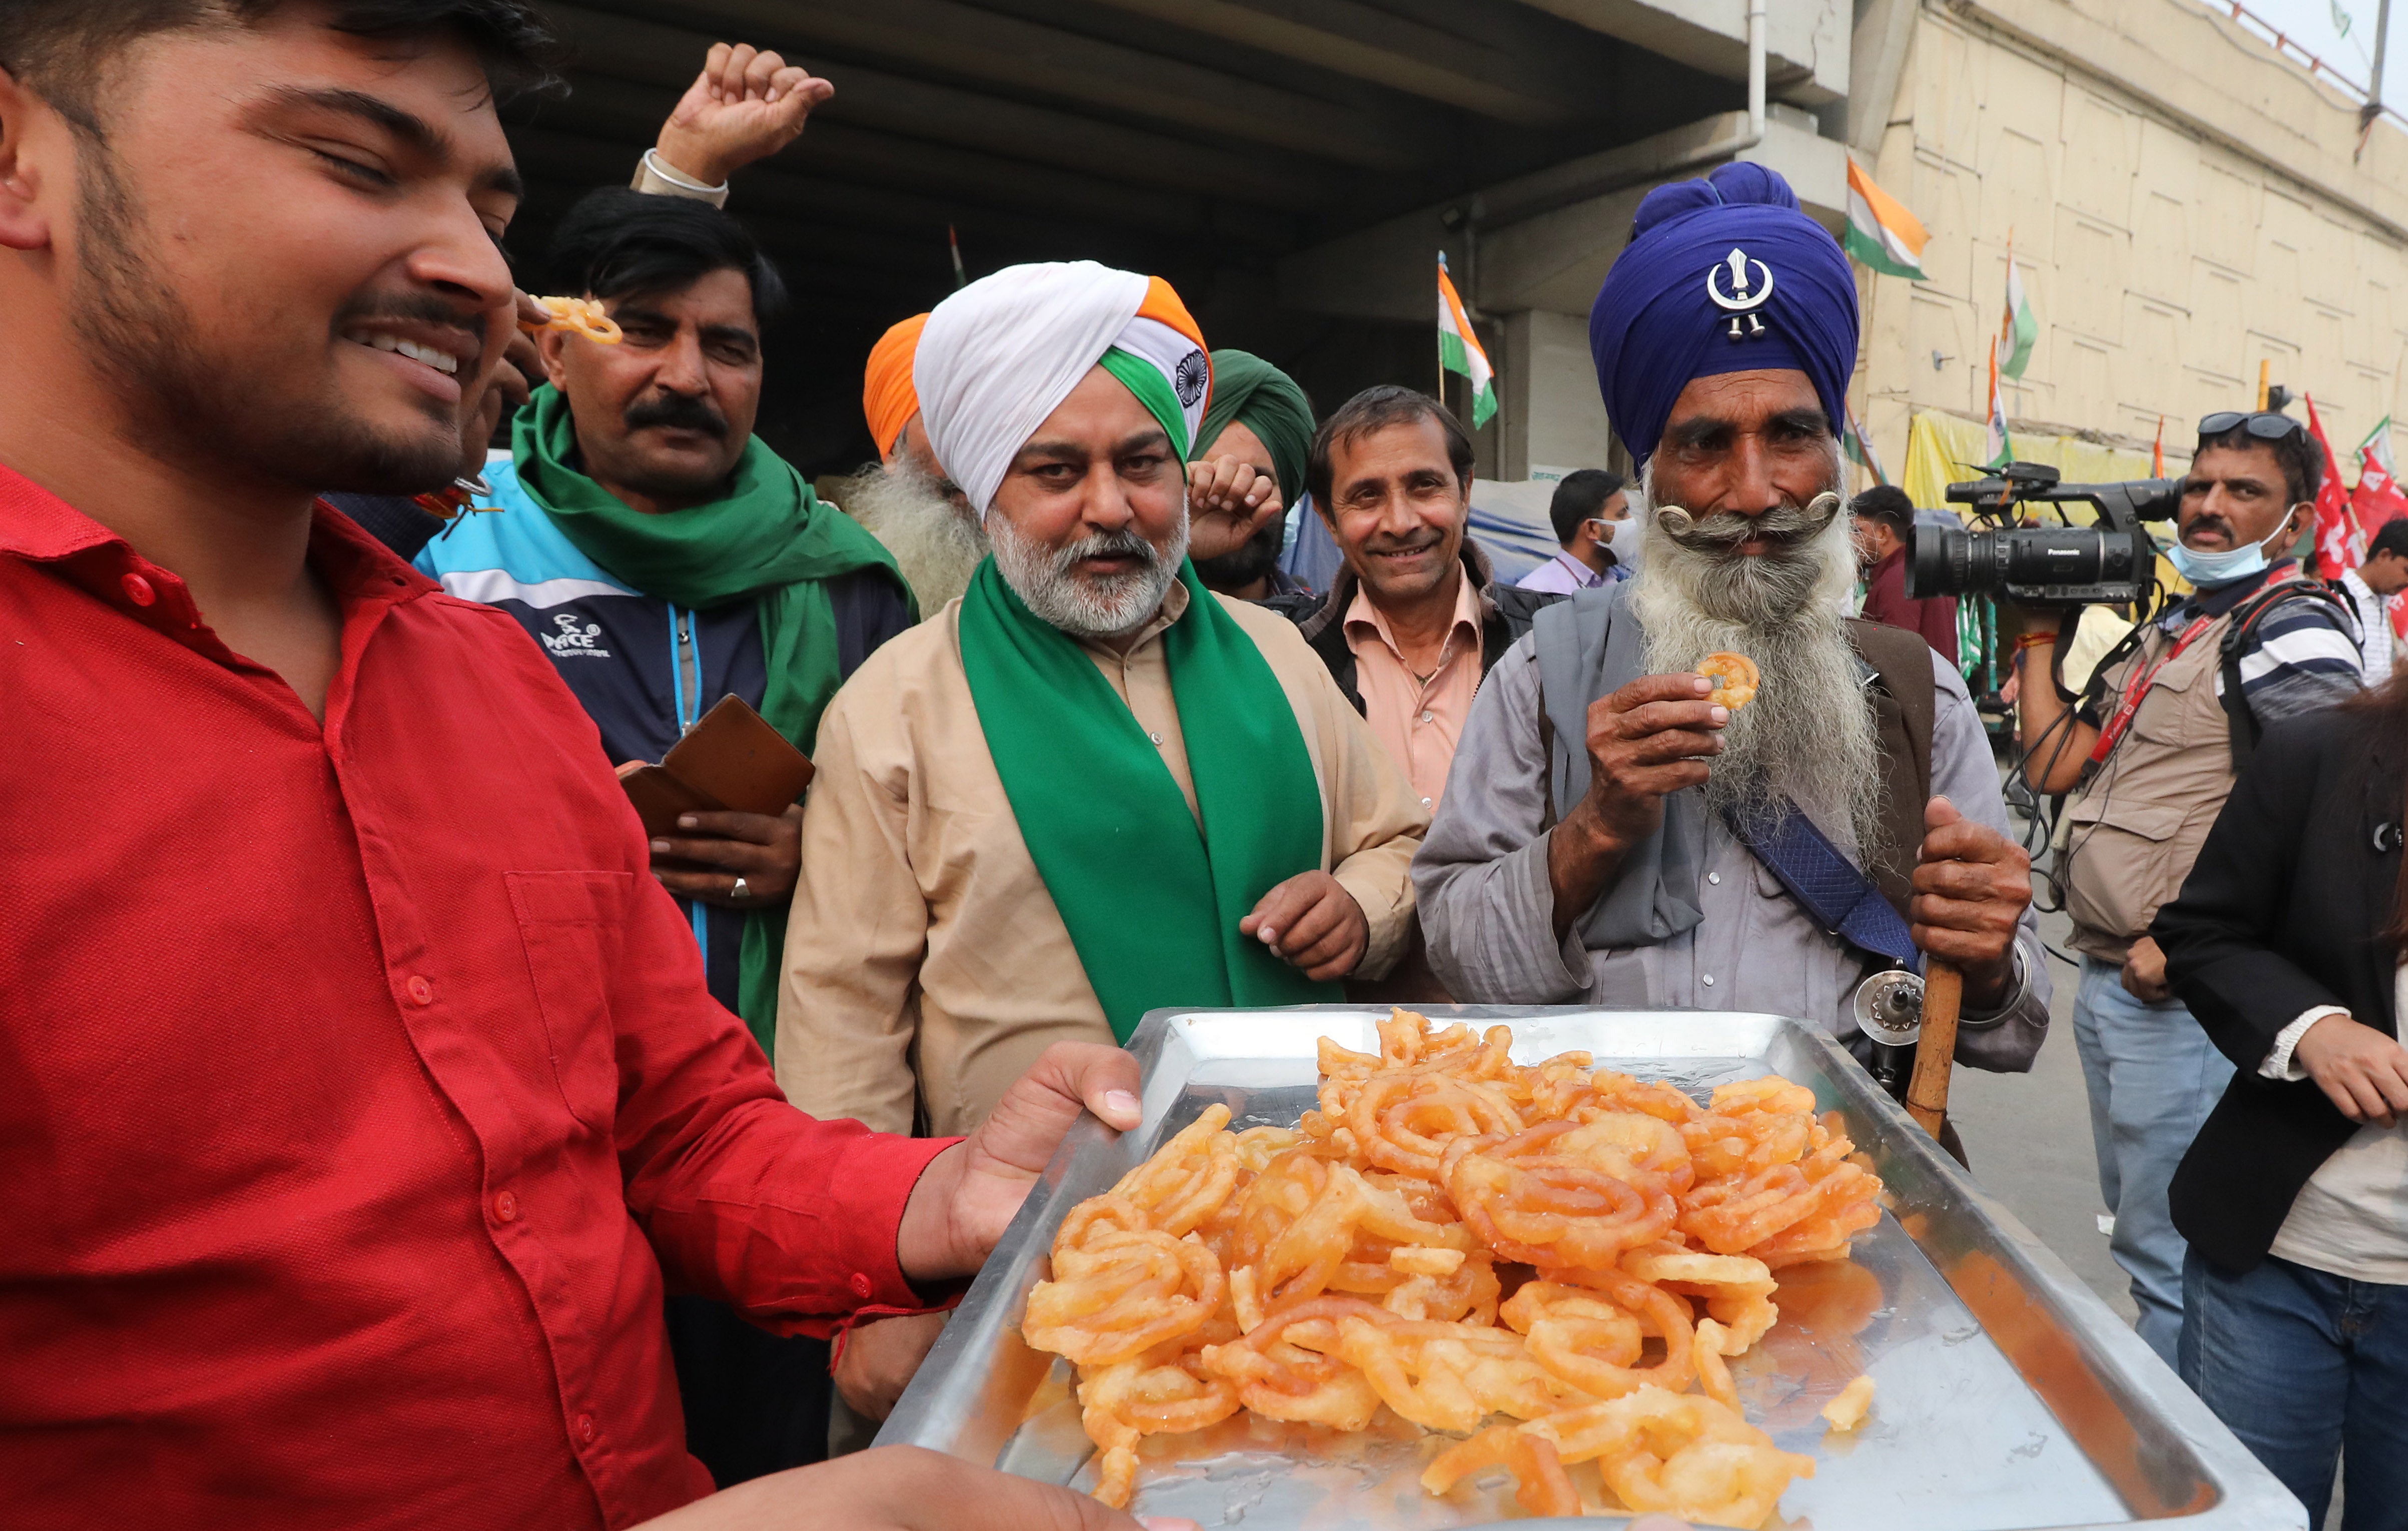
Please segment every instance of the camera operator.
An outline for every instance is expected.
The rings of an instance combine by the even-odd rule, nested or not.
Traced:
[[[2163,953],[2146,933],[2157,909],[2176,894],[2231,787],[2237,761],[2269,722],[2335,705],[2359,690],[2359,654],[2352,616],[2284,554],[2312,519],[2323,459],[2300,422],[2278,412],[2225,411],[2201,420],[2197,453],[2182,488],[2176,540],[2165,555],[2195,590],[2114,651],[2076,707],[2054,682],[2061,611],[2028,608],[2016,613],[2026,780],[2041,794],[2073,794],[2058,864],[2083,968],[2073,1018],[2087,1089],[2102,1197],[2114,1220],[2111,1252],[2130,1278],[2141,1336],[2172,1366],[2180,1326],[2184,1241],[2172,1224],[2166,1192],[2174,1168],[2233,1072],[2167,984]]]

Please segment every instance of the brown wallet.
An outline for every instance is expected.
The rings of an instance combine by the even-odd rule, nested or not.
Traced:
[[[731,810],[777,816],[799,798],[815,772],[810,761],[739,696],[724,696],[671,748],[658,766],[630,761],[617,769],[624,789],[638,810],[649,836],[674,835],[681,813]]]

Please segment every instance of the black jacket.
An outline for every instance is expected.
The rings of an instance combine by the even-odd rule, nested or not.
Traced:
[[[1308,644],[1321,656],[1342,693],[1360,714],[1366,708],[1358,689],[1356,659],[1346,639],[1343,617],[1357,593],[1358,580],[1351,567],[1342,566],[1326,598],[1307,593],[1273,596],[1261,604],[1295,621]],[[1460,556],[1480,603],[1483,642],[1482,673],[1483,680],[1513,642],[1529,631],[1537,611],[1566,597],[1560,593],[1531,591],[1498,584],[1485,551],[1467,535],[1461,545]]]
[[[2271,727],[2238,780],[2177,898],[2159,911],[2150,932],[2165,952],[2172,988],[2239,1071],[2188,1151],[2171,1185],[2172,1212],[2178,1230],[2216,1267],[2243,1272],[2261,1262],[2303,1183],[2357,1130],[2312,1081],[2273,1081],[2258,1075],[2277,1034],[2304,1011],[2320,1005],[2344,1005],[2355,1019],[2396,1037],[2395,978],[2399,952],[2379,934],[2394,916],[2408,739],[2386,736],[2376,716],[2345,708],[2312,713]]]

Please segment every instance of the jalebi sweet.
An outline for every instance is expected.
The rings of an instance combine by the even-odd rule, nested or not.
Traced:
[[[1517,1503],[1535,1515],[1583,1513],[1566,1467],[1591,1461],[1627,1510],[1667,1510],[1710,1525],[1758,1527],[1812,1458],[1782,1452],[1743,1417],[1728,1362],[1751,1350],[1778,1321],[1775,1270],[1846,1259],[1855,1235],[1878,1222],[1880,1182],[1805,1088],[1770,1077],[1718,1087],[1704,1107],[1672,1086],[1597,1068],[1584,1052],[1515,1066],[1508,1028],[1436,1027],[1402,1009],[1380,1024],[1376,1057],[1321,1041],[1319,1100],[1297,1128],[1229,1129],[1229,1109],[1213,1105],[1114,1187],[1071,1210],[1054,1242],[1052,1276],[1031,1290],[1022,1331],[1030,1345],[1073,1364],[1085,1430],[1100,1450],[1096,1498],[1122,1508],[1135,1492],[1142,1438],[1199,1430],[1244,1409],[1267,1419],[1360,1431],[1384,1408],[1413,1425],[1466,1438],[1438,1455],[1423,1479],[1432,1495],[1498,1467],[1514,1475]],[[1834,1424],[1870,1398],[1870,1380],[1835,1400]]]

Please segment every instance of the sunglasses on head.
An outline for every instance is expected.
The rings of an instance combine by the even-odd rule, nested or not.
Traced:
[[[2301,421],[2277,411],[2261,410],[2258,411],[2220,411],[2204,416],[2199,422],[2198,433],[2202,438],[2219,436],[2244,426],[2252,437],[2267,440],[2276,440],[2306,428]]]

